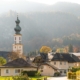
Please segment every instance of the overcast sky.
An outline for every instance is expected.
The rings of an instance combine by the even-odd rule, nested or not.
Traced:
[[[28,1],[35,2],[48,4],[55,4],[57,2],[69,2],[76,3],[80,4],[80,0],[25,0]],[[0,0],[0,3],[1,5],[6,4],[14,3],[18,1],[20,2],[21,1],[22,2],[24,0]]]
[[[48,4],[55,4],[57,2],[69,2],[76,3],[80,4],[80,0],[28,0],[26,1],[31,1],[36,2]]]
[[[35,2],[47,4],[51,5],[56,3],[57,2],[67,2],[76,3],[80,4],[80,0],[0,0],[0,13],[6,12],[10,10],[22,12],[23,11],[25,11],[25,8],[23,6],[28,5],[27,9],[26,10],[28,11],[33,8],[31,6],[33,5],[29,4],[31,5],[27,4],[26,5],[27,1],[30,2]],[[22,6],[20,6],[21,4]],[[35,6],[34,5],[34,7],[35,7]],[[28,8],[29,8],[29,9],[28,10]]]

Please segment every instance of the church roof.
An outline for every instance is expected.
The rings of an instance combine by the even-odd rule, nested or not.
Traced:
[[[14,29],[16,33],[16,34],[20,34],[21,28],[19,25],[20,21],[18,18],[18,16],[16,22],[15,20],[16,24],[16,27]]]
[[[30,68],[31,67],[38,68],[34,65],[29,63],[23,59],[21,58],[19,58],[14,60],[10,62],[9,62],[6,64],[0,67],[17,67],[15,68],[24,67],[29,67]]]

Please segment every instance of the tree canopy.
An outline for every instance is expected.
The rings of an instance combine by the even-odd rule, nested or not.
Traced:
[[[18,53],[20,52],[12,52],[8,54],[9,61],[10,59],[11,61],[16,59],[19,58],[24,58],[22,59],[26,60],[26,56],[23,56],[25,55]]]
[[[73,45],[71,43],[69,46],[69,52],[73,52]]]
[[[47,46],[42,46],[40,50],[40,53],[48,53],[53,50],[49,47]]]
[[[2,57],[0,57],[0,65],[3,65],[7,63],[6,59]]]

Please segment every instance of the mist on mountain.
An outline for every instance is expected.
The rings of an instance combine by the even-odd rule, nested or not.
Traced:
[[[78,40],[79,42],[80,37],[76,37],[79,38],[76,40],[71,36],[70,35],[74,34],[74,36],[76,36],[80,34],[80,17],[79,19],[80,13],[80,5],[78,4],[68,3],[60,2],[53,5],[46,5],[38,3],[34,3],[28,2],[24,0],[23,3],[19,3],[19,0],[17,4],[9,5],[7,6],[13,6],[9,12],[5,12],[2,14],[0,14],[0,50],[11,51],[12,51],[12,44],[14,43],[13,39],[14,41],[13,37],[15,33],[14,29],[16,26],[15,22],[17,14],[18,11],[19,18],[21,22],[20,25],[22,29],[21,33],[22,35],[22,43],[24,46],[24,53],[27,53],[31,51],[38,50],[44,45],[49,46],[52,48],[57,45],[59,46],[63,45],[65,46],[69,44],[70,44],[70,39],[66,39],[68,40],[67,42],[63,41],[67,38],[66,37],[68,38],[68,36],[75,40],[75,41],[74,42]],[[57,38],[63,40],[62,43],[56,43],[53,40]],[[80,43],[75,43],[77,44],[71,43],[74,45],[80,45]],[[66,36],[65,39],[64,38],[64,36]],[[8,10],[7,8],[6,11]]]

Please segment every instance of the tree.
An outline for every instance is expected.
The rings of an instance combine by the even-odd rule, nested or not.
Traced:
[[[73,47],[71,43],[69,46],[69,52],[73,52]]]
[[[25,55],[18,53],[20,52],[12,52],[8,54],[9,61],[16,60],[14,59],[20,58],[24,58],[22,59],[26,60],[26,56],[23,56]]]
[[[59,48],[55,51],[58,53],[68,53],[68,51],[67,47],[63,47],[65,48]]]
[[[0,57],[0,65],[3,65],[7,63],[6,59],[2,57]]]
[[[46,46],[42,46],[40,50],[41,53],[48,53],[52,51],[52,49],[50,47]]]

